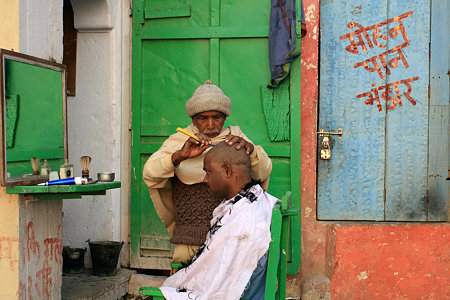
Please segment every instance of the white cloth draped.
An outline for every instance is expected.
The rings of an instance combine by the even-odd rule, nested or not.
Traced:
[[[165,281],[161,289],[166,299],[239,299],[243,292],[259,260],[267,252],[271,239],[270,228],[273,205],[279,200],[263,191],[260,185],[255,185],[247,191],[246,196],[235,203],[232,201],[237,197],[224,201],[214,210],[210,231],[205,242],[203,252],[197,254],[192,264],[174,274]],[[251,202],[252,194],[256,195],[256,201]],[[241,191],[237,196],[243,195]]]

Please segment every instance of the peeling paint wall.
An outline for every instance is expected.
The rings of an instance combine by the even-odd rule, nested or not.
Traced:
[[[62,249],[63,247],[61,229],[62,213],[62,200],[54,200],[32,201],[19,196],[19,242],[20,251],[19,258],[19,286],[17,292],[18,299],[56,299],[60,298],[62,281]]]
[[[5,188],[1,187],[0,190],[0,195],[5,196],[1,199],[0,220],[0,273],[2,276],[2,280],[0,280],[0,298],[5,299],[14,299],[18,290],[19,284],[19,237],[18,218],[19,206],[18,197],[15,195],[5,195]]]
[[[450,225],[435,225],[413,224],[411,225],[383,225],[333,226],[336,232],[336,239],[334,255],[333,275],[331,279],[330,291],[334,299],[419,299],[436,300],[447,299],[450,294]]]
[[[36,201],[26,199],[22,196],[13,194],[6,194],[5,188],[0,188],[1,207],[0,212],[0,273],[2,277],[0,284],[0,299],[58,299],[61,294],[62,272],[62,263],[61,214],[62,200]]]
[[[302,272],[310,276],[323,274],[325,270],[325,256],[326,226],[316,222],[316,174],[317,118],[318,90],[318,63],[319,21],[319,0],[304,0],[305,19],[307,28],[307,34],[302,40],[302,65],[301,74],[302,78],[301,87],[301,125],[302,131],[301,135],[302,171],[301,179],[302,189],[302,199],[301,214],[302,222],[301,226],[302,230]]]

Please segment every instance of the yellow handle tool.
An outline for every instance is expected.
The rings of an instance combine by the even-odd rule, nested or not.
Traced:
[[[200,142],[200,140],[197,136],[190,132],[180,127],[179,127],[175,130],[182,133],[190,137],[191,137]],[[215,144],[210,144],[211,146],[215,146]]]
[[[175,130],[182,133],[186,135],[195,139],[195,140],[200,141],[200,140],[197,136],[190,132],[180,127],[179,127]]]

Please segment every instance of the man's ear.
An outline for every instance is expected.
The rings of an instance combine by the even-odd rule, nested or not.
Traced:
[[[233,174],[233,170],[231,164],[229,163],[224,163],[222,167],[225,173],[226,178],[231,178],[232,174]]]

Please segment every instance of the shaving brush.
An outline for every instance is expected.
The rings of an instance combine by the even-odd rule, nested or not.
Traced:
[[[91,160],[92,160],[90,156],[83,156],[80,158],[80,162],[82,167],[82,178],[86,178],[89,179],[89,170],[88,170]]]
[[[40,174],[39,169],[39,159],[35,157],[33,157],[30,159],[33,170],[33,175],[38,175]]]

